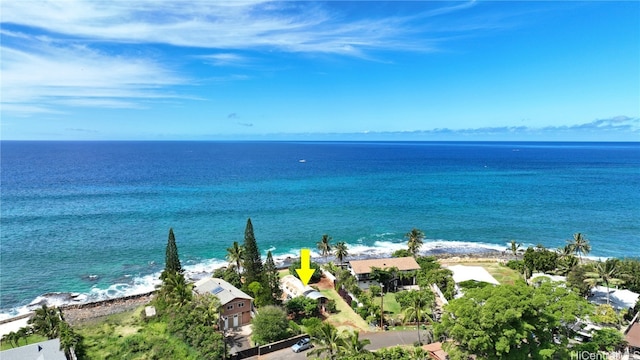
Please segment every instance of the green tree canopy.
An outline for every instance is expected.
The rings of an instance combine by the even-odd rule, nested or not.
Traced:
[[[528,270],[532,272],[539,271],[545,273],[550,273],[554,271],[557,267],[558,259],[558,255],[556,252],[543,248],[536,248],[536,249],[529,247],[525,252],[523,258],[525,265]]]
[[[319,264],[315,263],[317,262],[310,261],[310,268],[315,270],[308,283],[316,283],[320,281],[322,277],[322,272]],[[290,274],[299,279],[300,278],[296,269],[301,269],[301,261],[299,257],[296,261],[292,262],[288,269]]]
[[[253,226],[250,217],[246,224],[244,240],[244,255],[243,262],[245,270],[244,274],[245,276],[245,284],[250,284],[255,281],[262,282],[263,266],[260,253],[257,244],[254,234]]]
[[[304,296],[298,296],[289,300],[284,304],[288,314],[293,316],[294,320],[301,320],[302,318],[306,318],[317,317],[320,313],[318,305],[318,301]]]
[[[444,335],[454,339],[454,345],[448,345],[452,359],[461,358],[473,354],[480,360],[487,359],[514,359],[541,358],[553,356],[565,356],[569,332],[567,325],[590,312],[591,306],[582,298],[570,290],[549,281],[543,280],[534,287],[527,286],[524,282],[518,282],[514,285],[502,285],[471,289],[462,297],[451,301],[445,308],[441,323],[435,327],[437,337]],[[557,329],[561,329],[561,344],[555,344],[552,336]]]
[[[253,330],[252,338],[254,342],[264,345],[287,338],[290,334],[289,329],[289,321],[286,313],[282,308],[275,306],[263,306],[254,318],[251,325]]]
[[[280,303],[282,295],[282,289],[280,288],[280,284],[279,273],[274,262],[271,251],[268,251],[267,256],[264,267],[266,281],[267,287],[271,295],[272,300],[270,304],[276,304]]]
[[[179,258],[178,251],[175,238],[174,233],[172,228],[170,228],[168,238],[165,255],[165,269],[161,275],[161,279],[164,279],[170,273],[182,273],[183,271]]]
[[[595,331],[592,338],[592,342],[596,344],[601,351],[606,351],[610,352],[621,348],[626,345],[626,341],[624,337],[621,332],[616,329],[612,328],[603,328],[603,329]]]

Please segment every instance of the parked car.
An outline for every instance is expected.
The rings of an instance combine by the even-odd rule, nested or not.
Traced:
[[[311,343],[309,338],[304,338],[300,340],[295,344],[290,348],[296,353],[306,350],[312,347]]]

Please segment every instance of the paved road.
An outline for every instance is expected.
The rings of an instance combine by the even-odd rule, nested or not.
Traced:
[[[361,339],[371,339],[371,344],[366,347],[369,350],[373,350],[400,345],[412,345],[417,339],[417,331],[389,331],[385,332],[365,333],[360,334]],[[309,350],[299,353],[293,353],[291,349],[289,348],[268,354],[249,358],[255,360],[298,360],[307,359],[306,354]]]

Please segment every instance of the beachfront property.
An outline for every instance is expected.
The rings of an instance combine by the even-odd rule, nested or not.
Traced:
[[[250,324],[253,314],[253,298],[234,286],[222,279],[216,278],[206,278],[195,282],[194,291],[199,294],[204,294],[209,293],[215,296],[219,299],[221,304],[220,318],[224,330],[231,328],[235,328]]]
[[[348,262],[348,269],[357,280],[358,286],[363,290],[367,290],[370,285],[378,285],[378,282],[370,278],[370,276],[374,268],[386,270],[393,268],[397,269],[397,277],[391,280],[391,287],[396,287],[404,285],[416,285],[415,272],[421,268],[413,257],[400,257],[398,258],[366,259],[367,260],[353,260]],[[402,274],[407,275],[402,277]]]
[[[309,286],[305,286],[300,279],[292,275],[285,275],[280,281],[280,285],[284,295],[286,295],[286,300],[292,299],[292,298],[300,296],[304,296],[312,299],[317,300],[320,306],[324,304],[328,300],[326,296],[321,293],[313,288]]]

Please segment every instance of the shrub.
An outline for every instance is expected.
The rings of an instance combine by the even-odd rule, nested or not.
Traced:
[[[322,272],[320,269],[320,265],[314,262],[310,262],[310,268],[315,269],[315,271],[311,277],[309,283],[316,283],[320,281],[322,277]],[[298,260],[292,263],[288,268],[291,275],[296,276],[294,277],[299,278],[299,276],[296,270],[301,268],[301,263],[299,259]]]

